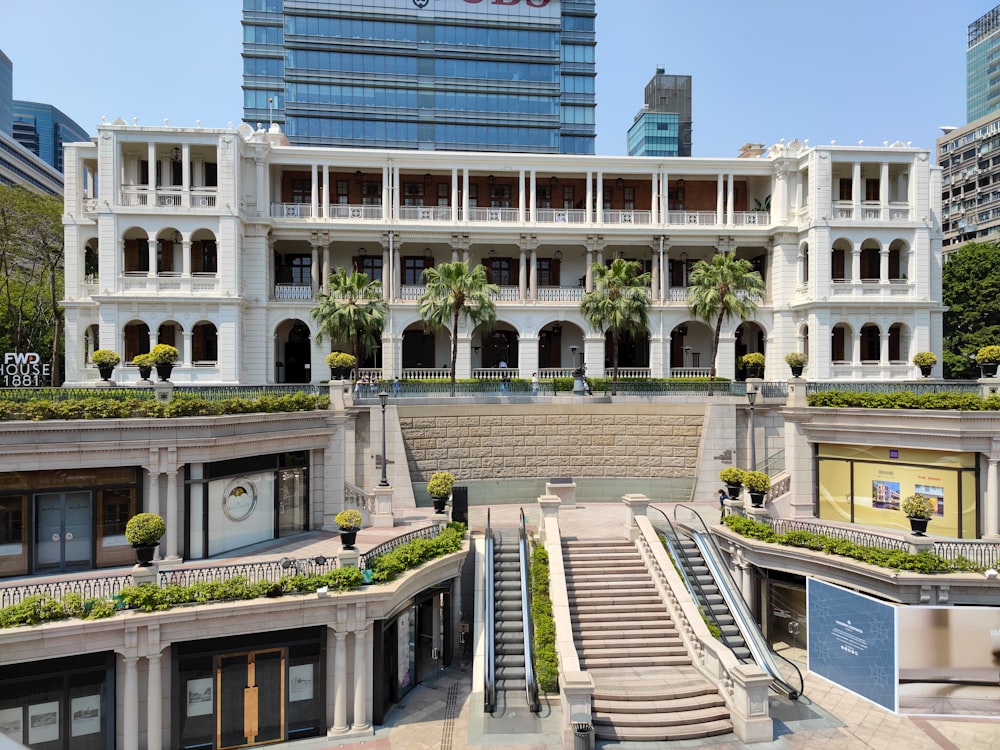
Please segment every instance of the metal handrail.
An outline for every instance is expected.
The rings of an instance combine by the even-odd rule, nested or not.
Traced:
[[[487,514],[485,534],[485,599],[486,611],[484,619],[486,655],[484,711],[491,714],[496,708],[495,646],[494,559],[494,538],[490,518],[490,511],[487,507]]]
[[[801,696],[804,688],[804,680],[798,666],[784,656],[773,651],[761,632],[715,541],[703,519],[693,507],[678,504],[674,509],[674,518],[679,526],[687,531],[698,546],[710,572],[717,582],[720,591],[743,636],[744,640],[756,663],[772,677],[772,687],[786,693],[793,700]],[[773,656],[779,657],[793,667],[798,676],[798,689],[789,684],[775,662]],[[679,511],[688,513],[688,521],[682,521],[678,516]]]
[[[534,713],[540,712],[537,681],[534,670],[533,639],[533,624],[531,614],[531,598],[529,572],[530,557],[528,549],[525,515],[522,507],[520,513],[519,544],[521,595],[523,631],[525,662],[525,685],[527,702],[530,710]]]

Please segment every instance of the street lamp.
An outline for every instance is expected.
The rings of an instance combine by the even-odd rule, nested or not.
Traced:
[[[750,448],[750,466],[751,470],[756,470],[755,430],[754,427],[754,408],[758,390],[756,383],[749,382],[746,386],[746,394],[749,405],[749,426]]]
[[[577,346],[573,345],[572,347],[571,345],[572,365],[576,369],[577,363],[576,358]]]
[[[386,408],[389,394],[385,390],[381,390],[378,395],[381,406],[382,418],[382,446],[381,479],[379,483],[379,487],[386,487],[390,486],[387,477],[386,440]]]

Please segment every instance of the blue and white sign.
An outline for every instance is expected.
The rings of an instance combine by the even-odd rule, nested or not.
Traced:
[[[809,670],[814,672],[892,711],[897,711],[896,607],[848,590],[809,578],[807,582]]]

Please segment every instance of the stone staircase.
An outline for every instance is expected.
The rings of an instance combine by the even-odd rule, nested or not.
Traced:
[[[667,742],[731,734],[733,728],[729,713],[717,689],[695,669],[659,595],[652,578],[634,544],[624,541],[564,540],[563,554],[574,639],[582,670],[590,672],[595,686],[592,703],[592,719],[596,740]]]

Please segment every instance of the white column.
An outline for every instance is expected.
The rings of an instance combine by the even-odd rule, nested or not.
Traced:
[[[330,218],[330,191],[329,168],[329,164],[324,164],[322,171],[322,193],[323,197],[322,208],[322,214],[323,218]]]
[[[343,732],[348,729],[347,718],[347,680],[346,657],[346,632],[335,632],[335,680],[333,701],[334,707],[334,719],[333,732]]]
[[[861,333],[859,328],[853,332],[851,343],[851,363],[856,366],[861,364],[861,356],[860,352],[861,344]]]
[[[880,219],[885,222],[888,218],[889,188],[889,166],[887,162],[881,162],[880,175],[879,194],[881,213]]]
[[[519,170],[518,179],[518,221],[524,223],[527,219],[526,215],[527,201],[527,197],[525,189],[525,171],[523,168]],[[534,220],[534,215],[532,215],[532,219]]]
[[[526,251],[522,246],[519,251],[519,300],[523,302],[527,299],[527,268]]]
[[[148,238],[147,250],[148,266],[147,277],[156,277],[158,269],[157,264],[157,249],[159,242],[155,237]]]
[[[860,245],[856,245],[851,252],[851,281],[855,284],[859,284],[861,279],[860,263],[861,253]]]
[[[154,192],[156,187],[156,143],[151,141],[148,145],[147,153],[148,175],[147,188],[149,192],[149,202],[147,207],[152,208],[155,204]]]
[[[862,186],[861,166],[860,162],[853,163],[852,182],[852,199],[855,221],[860,218],[859,212],[862,199]]]
[[[653,301],[660,301],[660,257],[656,248],[652,248],[651,281],[651,297]]]
[[[462,205],[462,221],[469,222],[469,174],[467,168],[462,168],[462,181],[463,185],[461,193]]]
[[[450,198],[451,218],[452,222],[457,222],[459,218],[459,205],[458,172],[458,168],[453,168],[451,172],[451,200]]]
[[[717,186],[716,223],[720,225],[724,224],[724,206],[723,202],[724,188],[723,176],[721,173],[717,175]]]
[[[191,251],[192,245],[191,240],[187,237],[185,237],[182,242],[182,277],[186,278],[190,278],[192,265]]]
[[[530,252],[529,277],[529,299],[534,302],[537,298],[538,272],[537,263],[537,249],[533,246]]]
[[[734,215],[735,206],[734,183],[734,176],[732,172],[728,176],[728,186],[726,212],[726,224],[731,225],[735,224]]]
[[[314,243],[311,248],[311,265],[310,269],[312,294],[315,295],[319,289],[319,259],[318,246]]]
[[[256,186],[257,216],[264,216],[269,215],[270,211],[269,202],[269,194],[266,190],[266,164],[263,158],[255,158],[256,176]]]
[[[586,215],[585,224],[592,224],[594,220],[594,216],[593,203],[594,199],[593,180],[593,172],[589,171],[587,172],[586,203],[585,201]]]
[[[998,470],[998,458],[990,456],[988,460],[985,505],[985,524],[982,536],[996,538],[1000,533],[1000,508],[998,508]]]
[[[324,244],[322,255],[321,278],[321,288],[324,293],[328,293],[329,287],[330,265],[330,248],[329,244]],[[383,288],[386,286],[383,282]]]
[[[597,223],[603,223],[604,219],[603,212],[604,208],[603,191],[604,184],[603,171],[597,171],[597,193],[595,210],[595,214]]]
[[[529,185],[529,208],[530,216],[532,221],[537,221],[537,179],[536,170],[530,170]]]
[[[147,739],[146,750],[161,750],[162,744],[162,730],[164,725],[162,718],[162,697],[161,654],[150,654],[147,658],[148,671],[147,676]]]
[[[883,246],[879,252],[880,264],[879,279],[881,285],[889,285],[889,250],[887,246]]]
[[[187,330],[182,333],[181,361],[181,365],[185,367],[193,367],[193,345],[192,347],[193,331]]]
[[[310,204],[311,218],[315,219],[318,215],[319,202],[318,189],[318,165],[314,163],[310,166],[311,180],[311,189]]]
[[[177,470],[167,471],[167,488],[165,521],[167,529],[166,540],[166,556],[169,560],[178,558],[179,540],[180,535],[177,491]]]
[[[370,726],[367,713],[368,698],[367,675],[370,670],[370,664],[367,659],[367,629],[363,628],[354,632],[354,695],[353,699],[354,709],[354,715],[352,729],[356,730],[365,729]]]
[[[651,176],[651,200],[650,204],[651,214],[651,222],[655,224],[659,223],[658,204],[658,192],[659,188],[658,181],[658,176],[656,172],[653,172]]]
[[[589,292],[593,290],[593,273],[592,269],[593,263],[593,250],[588,246],[586,253],[585,289],[585,292]]]
[[[139,750],[138,702],[139,704],[138,687],[137,657],[125,657],[125,678],[123,702],[123,735],[124,750]]]

